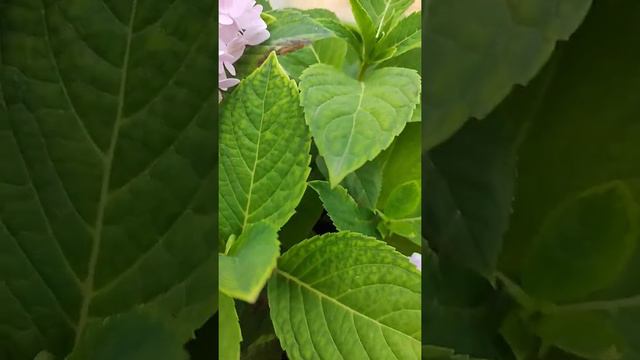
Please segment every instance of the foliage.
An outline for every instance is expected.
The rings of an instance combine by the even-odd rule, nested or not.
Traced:
[[[407,257],[420,249],[420,225],[412,219],[420,218],[420,173],[414,171],[398,184],[392,159],[403,149],[417,156],[402,159],[407,168],[419,169],[420,140],[407,135],[409,124],[421,119],[414,114],[420,100],[420,73],[401,60],[389,67],[390,61],[420,47],[420,14],[404,15],[410,1],[351,1],[358,25],[344,24],[328,10],[277,9],[264,12],[272,37],[261,45],[249,49],[237,68],[242,82],[225,96],[220,108],[220,245],[220,319],[225,321],[218,337],[226,359],[281,358],[284,352],[290,360],[322,358],[367,359],[372,355],[384,358],[421,359],[421,289],[420,273]],[[403,236],[408,246],[393,247]],[[390,300],[371,303],[371,297]]]
[[[216,217],[215,191],[217,142],[213,117],[218,99],[215,83],[214,39],[215,33],[214,3],[206,0],[146,1],[1,1],[0,5],[0,318],[0,359],[29,360],[36,358],[73,359],[155,358],[186,359],[182,346],[215,311],[217,298]]]
[[[428,345],[442,350],[426,358],[453,358],[461,353],[476,358],[531,360],[619,359],[630,360],[640,357],[640,283],[638,279],[640,252],[640,146],[640,107],[636,97],[640,90],[640,71],[636,61],[640,46],[633,36],[640,31],[640,4],[631,0],[601,1],[529,1],[509,2],[432,0],[428,6],[426,30],[431,51],[424,62],[432,80],[424,84],[431,106],[425,106],[426,138],[426,188],[425,236],[433,252],[426,258],[424,323]],[[532,79],[526,86],[509,89],[515,83],[524,84]],[[510,51],[510,56],[499,56],[502,51]],[[569,41],[554,45],[557,38]],[[470,31],[483,28],[483,35]],[[458,26],[469,21],[475,26]]]

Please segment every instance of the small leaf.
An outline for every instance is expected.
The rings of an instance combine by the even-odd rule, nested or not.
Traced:
[[[45,351],[40,351],[33,360],[55,360],[55,356],[50,353]]]
[[[389,196],[383,210],[383,218],[387,229],[392,233],[400,235],[409,239],[417,245],[421,245],[421,187],[419,181],[415,180],[398,186]]]
[[[347,52],[347,44],[344,40],[337,38],[330,38],[317,41],[299,50],[279,56],[279,61],[287,73],[294,79],[299,79],[303,71],[311,65],[320,63],[330,65],[341,71]]]
[[[183,341],[178,335],[172,332],[171,328],[161,321],[141,312],[135,312],[117,315],[107,318],[103,321],[97,321],[90,324],[67,360],[78,360],[149,359],[184,360],[189,358],[183,348]]]
[[[267,13],[276,19],[269,28],[270,37],[266,45],[272,46],[276,46],[289,43],[293,41],[300,41],[311,42],[317,40],[334,36],[333,32],[329,30],[304,12],[296,9],[276,9]]]
[[[385,61],[389,59],[403,54],[414,49],[421,48],[422,40],[422,33],[421,29],[422,23],[422,19],[421,12],[415,12],[404,18],[387,34],[377,43],[374,55],[375,61]]]
[[[279,243],[277,239],[277,231],[270,225],[264,222],[249,225],[234,243],[227,255],[219,254],[219,287],[220,291],[232,297],[252,303],[255,302],[276,264],[279,253]]]
[[[370,353],[385,359],[396,358],[410,360],[420,359],[421,347],[421,325],[420,321],[421,297],[421,275],[407,258],[382,242],[356,233],[341,232],[323,235],[306,240],[290,249],[279,261],[275,276],[270,280],[268,292],[271,315],[277,335],[291,360],[302,360],[318,358],[359,360],[370,359]]]
[[[342,186],[338,186],[332,189],[326,181],[312,181],[308,185],[315,190],[319,195],[329,216],[339,231],[352,231],[361,233],[373,237],[377,236],[376,227],[376,218],[373,212],[364,208],[359,208],[356,203]]]
[[[526,262],[522,276],[522,286],[529,294],[540,299],[556,302],[576,300],[609,286],[622,272],[633,253],[638,241],[640,226],[640,215],[638,207],[627,185],[620,182],[613,182],[589,190],[563,203],[548,216],[534,242],[533,248]]]
[[[294,9],[276,9],[262,14],[269,19],[268,29],[270,33],[269,39],[260,45],[247,47],[243,55],[235,65],[237,73],[236,77],[242,79],[248,75],[265,61],[271,51],[275,51],[279,54],[287,53],[302,49],[316,41],[329,38],[342,38],[350,44],[355,44],[355,39],[353,33],[335,18],[328,15],[326,11],[309,10],[305,11]]]
[[[376,38],[380,38],[381,37],[394,26],[398,18],[403,15],[405,11],[409,8],[414,1],[412,0],[359,0],[374,25]]]
[[[376,38],[376,26],[371,17],[367,12],[363,5],[363,0],[349,0],[351,7],[352,13],[360,31],[360,34],[362,38],[363,48],[363,53],[361,56],[361,60],[365,60],[367,55],[373,50]]]
[[[221,293],[219,295],[219,308],[218,333],[219,359],[238,360],[240,359],[240,343],[242,340],[242,336],[238,317],[233,299]]]
[[[406,126],[404,131],[397,137],[392,145],[386,150],[384,155],[386,159],[384,167],[382,189],[377,204],[377,208],[384,209],[390,194],[403,184],[415,180],[422,181],[422,167],[417,165],[422,163],[421,143],[422,139],[421,128],[421,124],[417,123],[411,123]]]
[[[385,68],[374,71],[364,82],[360,82],[327,65],[319,64],[306,69],[301,78],[301,100],[305,110],[305,117],[320,153],[326,162],[329,173],[329,179],[332,186],[336,186],[348,175],[376,156],[391,144],[394,138],[403,130],[419,100],[420,88],[420,77],[415,71],[401,68]]]
[[[347,189],[349,193],[360,207],[371,209],[375,209],[382,187],[383,169],[386,162],[386,155],[383,153],[373,160],[368,162],[357,170],[349,175],[343,180],[342,185]]]
[[[481,360],[476,358],[472,358],[466,355],[456,354],[454,350],[430,345],[425,345],[423,348],[423,359],[426,360]]]
[[[298,100],[298,90],[294,82],[288,78],[272,52],[269,60],[241,83],[226,100],[220,121],[220,176],[219,183],[220,239],[226,239],[232,234],[241,234],[248,225],[265,220],[278,229],[283,226],[292,215],[305,190],[310,160],[310,138]]]

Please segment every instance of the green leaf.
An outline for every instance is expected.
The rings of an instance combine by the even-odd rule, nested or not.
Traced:
[[[160,315],[174,315],[171,328],[177,332],[181,344],[213,314],[217,295],[216,228],[215,180],[217,139],[215,135],[217,94],[215,79],[214,8],[212,1],[109,2],[88,0],[57,2],[2,2],[0,41],[2,45],[0,80],[2,98],[0,114],[0,302],[1,309],[0,354],[13,359],[32,359],[43,349],[61,359],[71,352],[90,325],[143,304],[145,308]]]
[[[506,360],[512,358],[510,352],[507,357],[502,350],[503,341],[498,333],[506,301],[491,285],[487,280],[469,269],[460,266],[445,258],[439,258],[424,244],[422,248],[423,258],[424,293],[422,314],[424,328],[428,331],[425,340],[425,344],[454,349],[456,352],[494,360]]]
[[[370,353],[382,358],[420,359],[421,326],[419,317],[421,305],[421,275],[406,258],[382,242],[356,233],[339,232],[308,239],[292,248],[280,258],[276,274],[269,283],[268,293],[271,315],[277,335],[291,360],[298,360],[315,358],[360,360],[369,359]],[[385,299],[377,302],[371,299]]]
[[[410,119],[415,105],[419,102],[420,88],[420,77],[412,70],[400,68],[385,68],[372,72],[364,82],[360,82],[347,76],[333,68],[322,63],[306,69],[301,78],[301,99],[305,112],[305,117],[320,153],[326,162],[332,187],[337,185],[350,173],[362,166],[365,162],[374,158],[392,143],[394,137],[400,133]]]
[[[299,79],[303,71],[311,65],[321,63],[332,66],[339,70],[342,69],[347,51],[347,44],[344,40],[337,38],[329,38],[317,41],[307,46],[300,50],[285,54],[279,57],[279,61],[287,73],[294,79]]]
[[[422,40],[422,33],[421,29],[422,23],[422,12],[415,12],[404,18],[387,34],[377,43],[374,55],[375,61],[385,61],[389,59],[403,54],[411,50],[421,48]]]
[[[256,3],[263,6],[263,10],[265,11],[268,11],[272,9],[272,7],[269,0],[256,0]]]
[[[323,214],[323,207],[322,202],[319,198],[317,193],[311,188],[307,187],[304,195],[297,208],[295,213],[279,232],[279,238],[282,244],[283,251],[289,248],[304,239],[313,235],[313,228]],[[313,179],[313,171],[311,176]]]
[[[219,254],[219,290],[229,296],[252,303],[256,300],[274,268],[279,254],[279,243],[277,239],[277,232],[274,227],[265,222],[248,225],[232,246],[227,255]]]
[[[515,310],[509,313],[503,322],[500,328],[500,333],[508,344],[512,351],[516,360],[526,360],[536,355],[538,351],[538,340],[531,329],[529,324],[522,318],[520,311]]]
[[[288,78],[272,53],[267,61],[251,75],[240,83],[232,94],[227,97],[220,121],[220,182],[219,187],[220,239],[226,239],[232,234],[241,234],[249,224],[266,221],[279,230],[293,214],[295,208],[304,194],[310,159],[310,138],[299,103],[297,85]]]
[[[535,297],[553,302],[577,300],[596,291],[608,287],[619,277],[633,253],[640,235],[640,210],[627,186],[620,182],[613,182],[590,190],[562,204],[547,217],[534,241],[532,250],[525,264],[522,275],[522,283],[524,290]]]
[[[400,235],[409,239],[417,245],[421,245],[421,187],[419,181],[415,180],[403,184],[397,187],[389,196],[383,209],[383,217],[386,228],[392,233]]]
[[[276,9],[267,13],[277,19],[269,26],[270,37],[267,43],[269,45],[275,46],[290,43],[293,41],[302,41],[311,42],[317,40],[334,36],[333,32],[328,29],[303,11],[295,9]]]
[[[534,115],[534,120],[528,136],[520,148],[518,169],[519,177],[512,218],[501,258],[501,265],[506,272],[516,274],[520,272],[531,249],[532,240],[549,214],[568,198],[594,187],[612,181],[640,178],[640,148],[636,145],[640,134],[637,120],[640,115],[640,105],[627,95],[640,91],[640,83],[634,80],[640,76],[633,54],[640,54],[640,46],[631,34],[640,30],[640,4],[626,0],[617,5],[606,2],[595,2],[585,21],[569,42],[562,46],[543,76],[549,77],[546,93],[534,108],[512,109],[508,115],[512,118]],[[592,48],[594,41],[601,41],[604,32],[615,35],[615,41],[604,41],[597,55],[585,62],[585,56]],[[610,221],[603,212],[602,222]]]
[[[247,348],[246,352],[243,352],[241,360],[281,360],[283,351],[280,347],[279,342],[276,336],[272,334],[268,335],[264,335],[259,338]]]
[[[233,299],[221,293],[219,295],[219,318],[218,322],[219,334],[218,344],[219,348],[218,359],[239,360],[240,358],[240,343],[242,340],[241,330],[238,317]]]
[[[423,348],[423,359],[428,360],[479,360],[481,359],[472,358],[466,355],[456,354],[454,350],[435,346],[425,345]]]
[[[34,359],[32,360],[55,360],[55,357],[51,354],[49,352],[43,351],[39,353],[38,353]]]
[[[425,154],[425,188],[429,189],[426,198],[425,222],[426,236],[434,247],[438,249],[439,254],[475,271],[490,279],[494,276],[505,233],[509,225],[516,179],[517,150],[526,133],[529,118],[516,120],[509,117],[511,109],[519,109],[525,112],[539,95],[532,91],[525,93],[515,92],[488,118],[481,121],[471,120],[454,136]]]
[[[337,18],[329,16],[327,12],[305,11],[294,9],[276,9],[262,14],[269,17],[270,21],[268,25],[270,36],[265,42],[256,46],[247,47],[240,60],[235,65],[238,78],[242,79],[251,73],[265,61],[271,51],[275,51],[279,54],[283,55],[288,52],[302,49],[316,41],[329,38],[341,38],[353,45],[355,41],[352,32],[337,21]]]
[[[470,118],[483,118],[507,95],[515,84],[525,84],[530,81],[548,60],[558,40],[566,40],[576,29],[588,11],[592,0],[575,0],[558,2],[554,0],[523,0],[515,2],[487,0],[433,0],[426,3],[425,42],[429,47],[425,60],[425,78],[429,79],[425,84],[425,148],[429,149],[442,142],[454,133]]]
[[[376,35],[376,26],[363,5],[363,0],[349,0],[351,7],[352,13],[360,31],[360,35],[362,39],[362,47],[360,56],[363,61],[367,59],[368,54],[372,51],[375,45]]]
[[[414,180],[421,181],[422,177],[421,160],[421,124],[417,123],[407,124],[406,128],[395,140],[391,147],[385,151],[385,161],[381,192],[377,202],[378,209],[384,209],[391,193],[400,186],[406,183]]]
[[[543,348],[549,346],[555,346],[565,351],[589,360],[611,360],[622,359],[621,349],[623,341],[618,334],[611,321],[605,314],[596,312],[571,312],[544,316],[536,326],[536,331],[543,343]]]
[[[308,10],[304,10],[304,13],[312,18],[327,29],[333,32],[335,36],[345,41],[350,45],[351,49],[360,52],[362,46],[360,38],[357,34],[357,30],[348,24],[343,23],[334,13],[325,9],[310,9]]]
[[[374,25],[376,38],[380,38],[395,25],[396,20],[409,8],[414,1],[412,0],[359,0]]]
[[[377,236],[376,227],[377,220],[374,214],[371,210],[364,208],[360,208],[347,192],[342,186],[338,186],[332,189],[327,181],[312,181],[308,185],[317,192],[323,204],[334,224],[339,231],[352,231],[373,237]]]
[[[382,187],[383,169],[386,162],[386,157],[383,153],[367,163],[354,172],[350,174],[343,180],[342,184],[360,207],[371,209],[375,209]]]
[[[67,359],[72,360],[78,360],[151,359],[182,360],[189,359],[183,347],[183,343],[180,337],[169,327],[161,321],[141,312],[136,311],[107,318],[103,321],[89,326],[79,340],[77,347]]]

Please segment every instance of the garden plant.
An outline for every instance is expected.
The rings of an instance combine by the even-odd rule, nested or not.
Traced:
[[[238,1],[220,9],[227,16],[237,18],[229,26],[248,20],[247,29],[261,29],[234,33],[221,25],[221,73],[219,195],[219,289],[219,342],[221,359],[283,359],[283,352],[288,359],[421,359],[421,275],[420,271],[421,219],[421,171],[420,76],[421,12],[405,14],[412,1],[355,1],[350,2],[357,24],[344,23],[328,10],[271,9],[266,2],[262,16],[253,10],[250,22]],[[245,36],[244,48],[235,45]],[[253,37],[262,41],[251,44]]]
[[[425,208],[424,214],[424,293],[423,308],[424,356],[429,359],[554,360],[640,360],[640,113],[640,41],[640,3],[631,0],[523,1],[463,0],[451,1],[431,0],[425,9],[424,147]]]

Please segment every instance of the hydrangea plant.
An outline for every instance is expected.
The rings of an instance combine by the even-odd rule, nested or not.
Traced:
[[[421,13],[406,14],[412,1],[350,1],[356,24],[344,23],[328,10],[273,9],[262,12],[262,21],[255,18],[261,7],[248,0],[220,7],[220,34],[236,19],[250,19],[251,25],[238,25],[227,49],[236,41],[241,42],[244,50],[220,58],[220,88],[227,91],[220,105],[219,223],[220,359],[281,359],[284,353],[290,359],[421,359],[421,245],[420,212],[421,176],[420,167]],[[225,70],[242,81],[229,79]],[[259,29],[260,35],[252,35],[251,28]],[[249,36],[257,41],[237,40]]]

